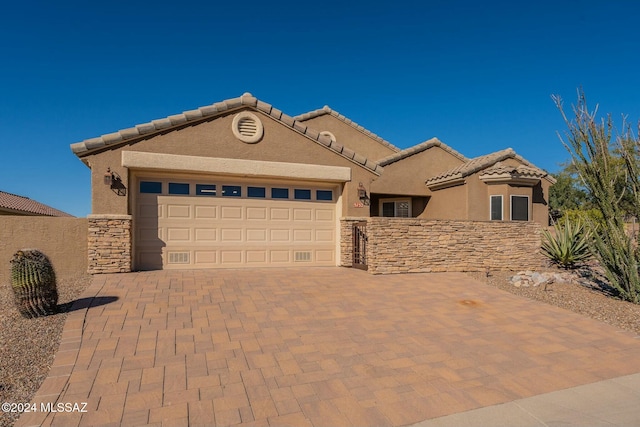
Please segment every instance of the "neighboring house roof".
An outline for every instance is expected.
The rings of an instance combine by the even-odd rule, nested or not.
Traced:
[[[64,212],[23,196],[16,195],[2,191],[0,191],[0,211],[11,213],[26,215],[55,216],[53,217],[72,217],[72,215]]]
[[[327,106],[326,104],[322,109],[318,109],[310,112],[294,116],[294,119],[302,122],[319,116],[328,114],[340,120],[378,142],[379,143],[395,151],[400,151],[400,149],[372,132],[354,122],[348,118]]]
[[[468,162],[470,160],[436,138],[432,138],[424,142],[390,155],[377,161],[383,167],[426,150],[433,147],[439,147],[448,152],[457,158],[464,162]]]
[[[464,178],[477,172],[487,169],[483,174],[483,177],[487,177],[493,174],[501,174],[514,172],[529,177],[545,178],[555,184],[555,181],[547,172],[533,165],[517,154],[511,147],[503,150],[486,155],[477,157],[466,162],[441,174],[428,179],[425,183],[431,188],[440,188],[461,182]],[[517,167],[513,167],[499,163],[510,158],[516,159],[523,164]]]
[[[241,97],[229,99],[196,109],[159,119],[98,137],[71,144],[71,150],[80,158],[97,151],[113,148],[128,144],[190,124],[208,120],[219,115],[225,114],[232,110],[247,107],[251,107],[266,114],[295,131],[300,133],[340,155],[379,175],[382,171],[381,166],[376,162],[356,153],[317,131],[303,124],[301,120],[292,117],[266,103],[259,100],[249,93],[244,93]]]

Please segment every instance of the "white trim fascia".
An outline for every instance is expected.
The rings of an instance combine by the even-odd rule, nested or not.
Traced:
[[[337,182],[346,182],[351,181],[351,169],[346,167],[306,164],[238,159],[217,158],[131,151],[122,151],[122,166],[132,169],[162,170],[201,173],[212,173],[224,175],[238,175],[254,177],[266,177],[300,179]]]

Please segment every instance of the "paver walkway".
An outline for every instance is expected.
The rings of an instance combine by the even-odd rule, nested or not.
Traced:
[[[423,274],[376,276],[358,270],[341,268],[164,271],[95,276],[83,297],[96,296],[100,305],[70,313],[63,334],[63,339],[50,374],[34,399],[34,403],[87,403],[86,413],[33,413],[23,415],[17,425],[101,426],[106,425],[162,425],[359,426],[399,426],[620,376],[640,372],[640,341],[632,334],[554,307],[524,299],[485,285],[462,274]]]

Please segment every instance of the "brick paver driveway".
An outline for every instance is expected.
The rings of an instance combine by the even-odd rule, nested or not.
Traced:
[[[165,271],[96,276],[84,296],[96,296],[99,305],[70,313],[53,369],[33,402],[87,403],[87,413],[25,414],[18,424],[73,425],[271,425],[276,426],[401,425],[640,371],[640,343],[634,336],[598,322],[550,306],[517,297],[482,284],[462,274],[425,274],[373,276],[359,270],[340,268],[307,268],[303,269],[220,270],[172,272]]]

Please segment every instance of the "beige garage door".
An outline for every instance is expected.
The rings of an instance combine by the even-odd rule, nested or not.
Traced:
[[[217,268],[284,266],[336,266],[336,190],[300,185],[281,185],[222,183],[207,183],[161,180],[140,180],[136,204],[136,269]]]

